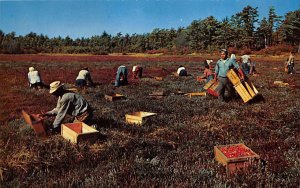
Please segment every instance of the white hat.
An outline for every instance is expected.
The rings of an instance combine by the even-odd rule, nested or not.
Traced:
[[[34,67],[29,67],[29,72],[33,72],[35,70]]]
[[[231,54],[231,59],[236,59],[236,58],[235,54]]]
[[[53,93],[58,89],[63,86],[65,85],[63,84],[59,81],[55,81],[51,83],[50,86],[50,93],[52,94]]]

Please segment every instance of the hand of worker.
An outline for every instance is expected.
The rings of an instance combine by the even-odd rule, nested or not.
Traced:
[[[217,81],[217,76],[218,75],[214,74],[214,81]]]
[[[241,79],[242,80],[244,80],[245,79],[242,69],[240,69],[238,70],[239,76]]]
[[[43,114],[37,114],[37,117],[40,119],[44,119],[44,118]]]

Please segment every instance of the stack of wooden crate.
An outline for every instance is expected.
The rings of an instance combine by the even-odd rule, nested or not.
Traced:
[[[244,103],[246,103],[248,102],[256,96],[257,96],[258,92],[254,85],[249,81],[251,80],[241,80],[237,74],[233,69],[230,69],[227,74],[228,79],[229,79],[234,86],[235,89],[242,99],[243,99]]]

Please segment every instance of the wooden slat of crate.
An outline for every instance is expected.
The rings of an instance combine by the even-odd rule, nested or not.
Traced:
[[[215,159],[226,167],[227,172],[229,172],[231,173],[237,170],[239,170],[250,165],[251,165],[252,160],[258,159],[260,158],[258,154],[257,154],[249,148],[243,144],[241,143],[237,144],[224,145],[214,146],[214,149]],[[250,151],[253,155],[249,156],[238,157],[234,158],[230,158],[226,157],[220,149],[220,148],[224,147],[228,147],[229,146],[241,146],[246,149]]]
[[[207,90],[208,89],[215,83],[215,80],[213,79],[211,80],[204,85],[203,89]]]
[[[234,87],[237,92],[240,96],[244,102],[245,103],[249,101],[253,98],[249,93],[243,84],[244,83],[240,83],[234,86]]]
[[[256,96],[257,92],[256,94],[255,91],[252,89],[254,88],[250,88],[252,87],[246,82],[243,83],[245,84],[248,91],[252,98],[255,96]]]
[[[89,126],[82,122],[80,122],[76,123],[62,124],[61,129],[61,135],[66,139],[73,143],[78,143],[82,141],[92,141],[96,139],[99,135],[99,131]]]
[[[134,124],[141,125],[145,119],[147,119],[149,117],[157,115],[156,113],[146,112],[141,111],[137,112],[134,112],[130,114],[127,114],[125,115],[126,119],[126,123],[130,124]]]
[[[43,122],[43,120],[39,118],[35,115],[32,114],[30,115],[23,110],[22,109],[22,114],[25,121],[34,131],[37,136],[40,137],[46,137],[47,135],[47,134],[44,127]]]
[[[186,93],[185,95],[189,96],[189,98],[191,98],[195,96],[206,96],[206,92],[194,92],[192,93]]]
[[[227,76],[228,78],[234,86],[240,83],[241,81],[239,77],[233,69],[231,69],[227,72]]]

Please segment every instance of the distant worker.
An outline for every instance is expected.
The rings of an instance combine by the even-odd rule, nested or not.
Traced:
[[[254,69],[252,65],[250,55],[245,54],[241,56],[241,63],[242,63],[241,65],[242,69],[246,75],[251,74],[252,74],[253,69]]]
[[[287,73],[289,74],[293,74],[295,72],[294,69],[294,57],[291,51],[289,57],[286,62]]]
[[[141,66],[137,65],[135,67],[134,65],[132,71],[133,75],[133,79],[142,78],[143,68]]]
[[[214,78],[213,72],[212,71],[207,63],[205,63],[205,68],[203,73],[203,77],[201,77],[206,79],[206,84],[208,82]]]
[[[124,85],[127,85],[128,83],[128,71],[126,66],[122,65],[120,66],[119,66],[116,74],[115,85],[117,87]]]
[[[30,88],[39,89],[43,87],[44,85],[41,80],[41,78],[38,71],[34,69],[36,68],[32,67],[29,67],[28,78]]]
[[[64,84],[63,84],[59,81],[55,81],[50,84],[50,94],[51,94],[58,98],[57,104],[55,108],[54,109],[43,114],[41,115],[44,116],[56,116],[54,122],[53,121],[53,126],[50,130],[50,132],[58,132],[61,124],[67,114],[73,116],[74,120],[74,122],[83,122],[87,123],[91,120],[92,116],[92,110],[87,101],[80,95],[76,93],[74,93],[64,89]]]
[[[91,75],[88,69],[88,67],[85,67],[81,70],[80,70],[75,82],[76,86],[81,87],[79,88],[83,88],[89,85],[93,86],[94,84],[91,78]]]
[[[213,60],[207,60],[209,59],[205,60],[204,64],[206,65],[204,66],[208,65],[210,70],[211,68],[212,70],[212,66]]]
[[[229,98],[230,96],[231,98],[234,93],[234,90],[233,86],[227,77],[227,73],[231,68],[235,68],[238,69],[238,72],[241,78],[244,79],[244,75],[238,64],[233,59],[229,58],[228,57],[228,52],[226,49],[222,49],[220,52],[221,59],[218,60],[215,67],[215,77],[214,79],[219,81],[220,92],[219,95],[219,100],[224,101],[225,89],[228,91]]]
[[[185,68],[185,66],[184,68],[181,64],[177,70],[177,75],[180,76],[187,76],[187,72]]]

